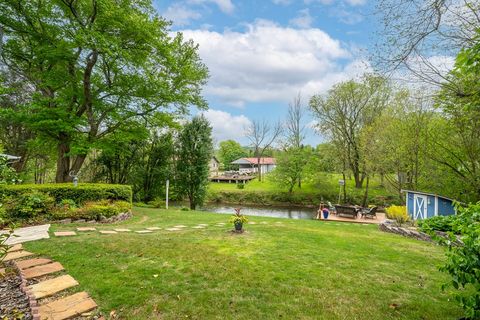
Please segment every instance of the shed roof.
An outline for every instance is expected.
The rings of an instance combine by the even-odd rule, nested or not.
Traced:
[[[256,165],[258,160],[257,158],[240,158],[230,163],[233,164],[247,164]],[[272,165],[276,164],[276,159],[271,157],[264,157],[260,158],[260,164],[263,165]]]
[[[452,201],[456,201],[456,200],[443,196],[437,194],[424,192],[420,191],[408,190],[403,190],[402,188],[401,192],[412,193],[420,194],[425,195],[437,197],[445,199],[454,202]]]

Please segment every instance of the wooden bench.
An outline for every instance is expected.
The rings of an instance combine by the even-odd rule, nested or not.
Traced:
[[[357,208],[348,206],[335,205],[336,213],[338,215],[342,215],[349,216],[355,219],[356,219],[358,215],[358,211]]]

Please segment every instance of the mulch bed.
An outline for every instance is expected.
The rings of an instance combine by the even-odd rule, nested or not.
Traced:
[[[6,267],[7,271],[5,275],[0,275],[0,319],[5,319],[14,320],[18,319],[29,320],[33,318],[31,314],[28,297],[21,291],[20,286],[22,281],[16,270],[14,269],[12,264],[6,262]]]

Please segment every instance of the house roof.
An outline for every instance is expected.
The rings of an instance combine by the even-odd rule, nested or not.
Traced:
[[[240,158],[230,163],[233,164],[247,164],[256,165],[258,160],[257,158]],[[271,157],[264,157],[260,158],[260,164],[263,165],[275,165],[276,163],[276,159]]]
[[[401,192],[421,194],[422,195],[432,196],[442,198],[453,202],[456,201],[456,200],[443,196],[437,194],[424,192],[420,191],[408,190],[403,190],[402,188]]]
[[[212,156],[212,160],[213,160],[218,163],[220,163],[216,156]]]

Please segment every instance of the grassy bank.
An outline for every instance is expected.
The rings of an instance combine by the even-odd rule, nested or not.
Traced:
[[[436,268],[444,259],[443,248],[430,244],[380,232],[375,226],[343,223],[339,224],[309,220],[294,220],[252,217],[256,225],[246,225],[247,233],[240,235],[229,234],[230,226],[218,227],[214,223],[228,221],[228,215],[140,208],[136,208],[134,219],[116,225],[134,230],[154,226],[165,228],[180,224],[189,226],[181,231],[170,232],[163,229],[150,234],[127,233],[108,235],[85,233],[69,238],[53,238],[25,244],[26,249],[54,259],[62,263],[70,274],[81,283],[77,290],[87,290],[107,315],[114,309],[120,319],[373,319],[459,319],[461,312],[447,292],[441,292],[440,285],[448,279]],[[53,230],[74,230],[75,225],[52,225]],[[194,229],[190,227],[200,223],[210,224],[206,229]],[[110,225],[98,225],[97,229],[112,229]]]
[[[333,174],[323,173],[314,181],[304,181],[301,188],[295,187],[292,193],[289,193],[286,188],[281,186],[273,181],[267,176],[265,181],[252,180],[246,184],[243,189],[239,189],[235,183],[210,183],[207,201],[240,204],[283,205],[294,205],[317,206],[320,201],[329,201],[333,203],[338,203],[339,187],[338,180],[343,177],[338,174]],[[368,195],[368,203],[383,206],[400,203],[398,196],[381,185],[378,178],[371,179]],[[355,188],[354,181],[347,179],[346,183],[347,203],[356,204],[362,204],[365,192],[365,188],[359,189]],[[341,195],[341,202],[343,202],[343,192]]]

